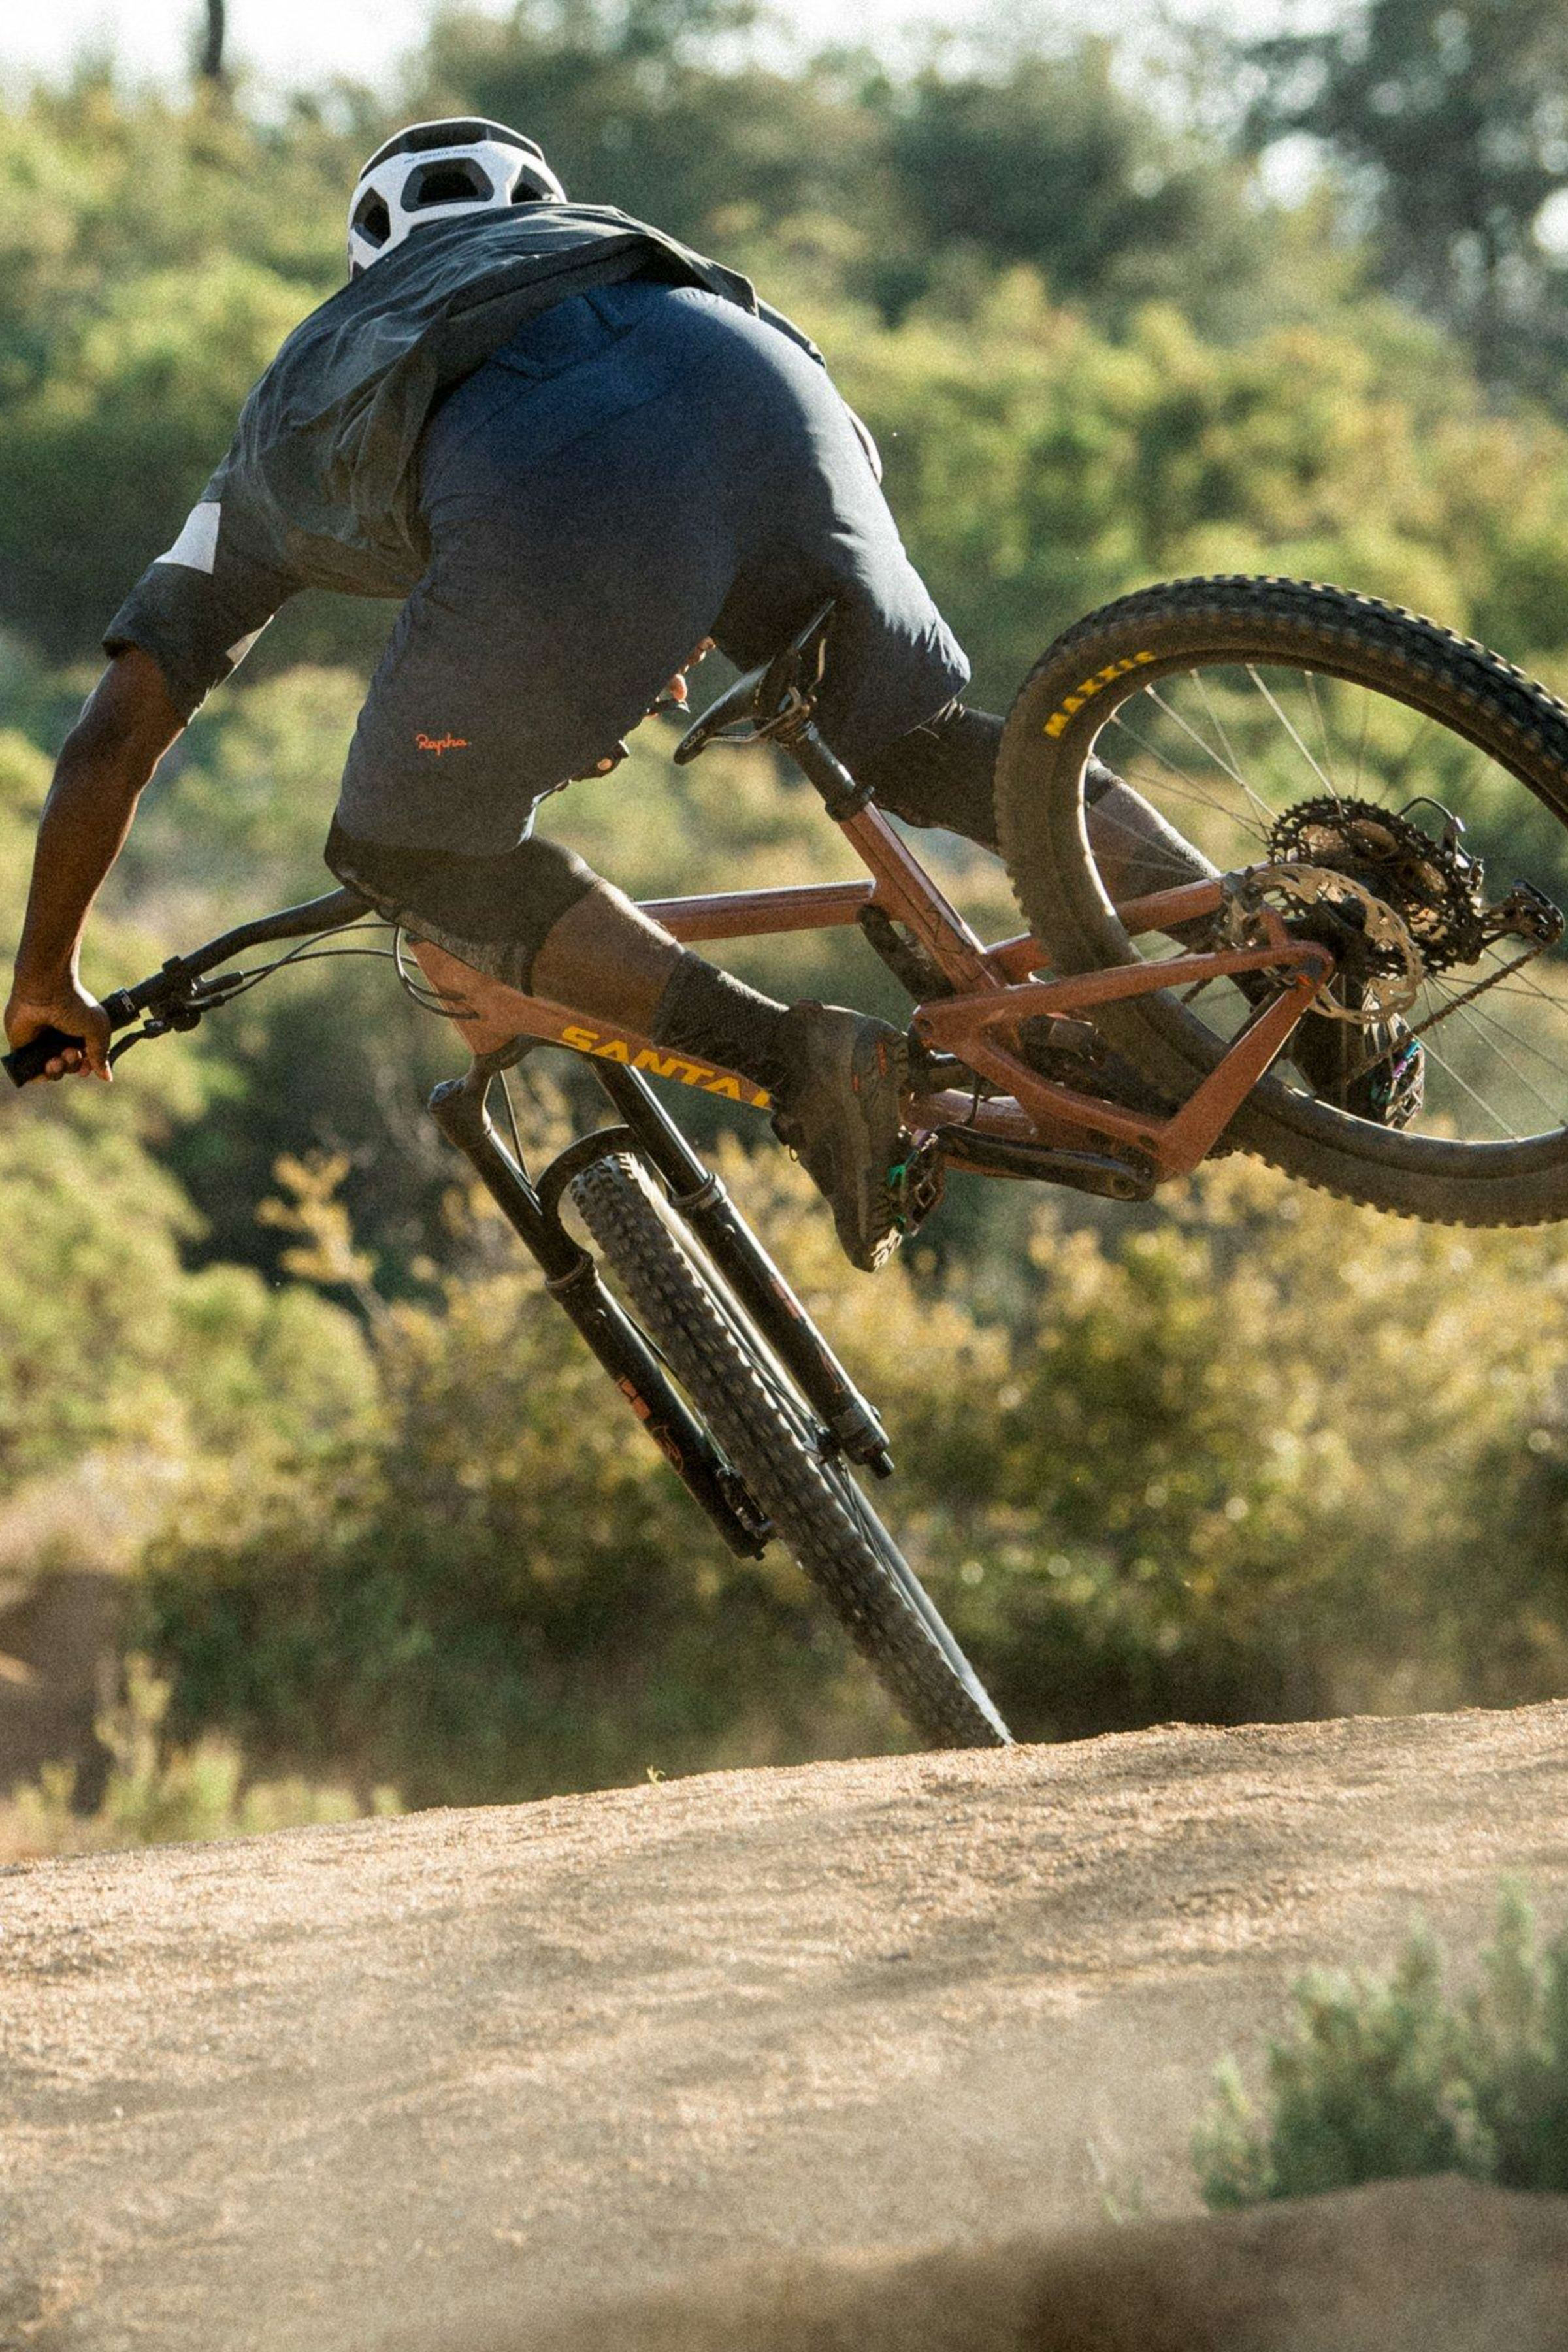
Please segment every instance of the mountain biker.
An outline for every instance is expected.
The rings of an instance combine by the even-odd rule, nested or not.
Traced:
[[[85,1042],[51,1061],[47,1075],[108,1074],[108,1022],[77,975],[81,930],[149,776],[211,687],[231,673],[285,599],[307,585],[405,600],[358,721],[325,854],[334,873],[405,925],[469,1044],[482,1053],[516,1034],[518,992],[544,996],[742,1073],[774,1098],[775,1124],[830,1201],[841,1243],[856,1265],[874,1270],[900,1239],[890,1172],[902,1156],[906,1039],[885,1023],[840,1008],[778,1003],[683,949],[578,857],[534,832],[537,804],[567,779],[614,768],[629,730],[710,641],[742,667],[771,656],[830,596],[837,609],[817,723],[828,742],[894,814],[996,845],[992,772],[1002,722],[963,704],[970,665],[908,560],[880,489],[875,446],[833,386],[816,347],[736,275],[616,209],[574,205],[536,144],[503,124],[461,117],[407,127],[372,155],[350,205],[348,283],[297,327],[246,402],[233,444],[174,543],[139,580],[105,634],[110,666],[64,749],[40,829],[28,910],[5,1024],[13,1046],[51,1024]],[[1156,885],[1207,869],[1129,788],[1102,770],[1092,787]]]

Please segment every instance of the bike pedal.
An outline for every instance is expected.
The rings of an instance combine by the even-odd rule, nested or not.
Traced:
[[[894,1221],[903,1239],[910,1240],[942,1202],[945,1187],[945,1169],[941,1147],[934,1136],[928,1136],[917,1144],[912,1142],[908,1156],[889,1171],[889,1185],[892,1197]]]

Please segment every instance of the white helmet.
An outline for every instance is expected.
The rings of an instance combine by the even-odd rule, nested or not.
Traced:
[[[528,202],[565,200],[565,191],[535,142],[502,124],[478,118],[454,118],[409,126],[380,147],[363,169],[351,203],[348,228],[349,275],[354,277],[424,224]]]

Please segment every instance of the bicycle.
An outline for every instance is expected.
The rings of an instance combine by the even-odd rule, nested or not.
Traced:
[[[649,902],[646,910],[685,943],[856,924],[913,1001],[910,1150],[896,1188],[910,1232],[931,1212],[949,1171],[1044,1181],[1121,1201],[1142,1201],[1219,1149],[1242,1149],[1341,1197],[1445,1223],[1542,1223],[1568,1213],[1568,1053],[1549,1041],[1568,1020],[1562,908],[1568,875],[1568,707],[1495,655],[1402,610],[1326,585],[1240,577],[1171,583],[1116,601],[1064,633],[1027,677],[1009,717],[996,774],[1002,844],[1028,929],[991,945],[979,939],[814,726],[832,608],[702,713],[674,754],[684,764],[715,740],[773,740],[790,755],[864,860],[868,879]],[[1006,1745],[1003,1718],[856,1481],[893,1472],[886,1429],[648,1082],[656,1076],[765,1110],[768,1098],[741,1075],[670,1053],[565,1006],[528,999],[515,1044],[435,1089],[428,1107],[543,1271],[546,1285],[732,1550],[754,1558],[775,1533],[792,1549],[921,1737],[937,1746]],[[206,1014],[372,911],[343,888],[231,930],[104,1003],[121,1044],[193,1026]],[[616,1116],[531,1176],[514,1127],[505,1140],[488,1108],[492,1087],[524,1052],[555,1045],[592,1067]],[[1114,901],[1083,788],[1097,752],[1164,814],[1211,871]],[[1421,1040],[1432,1083],[1398,1120],[1369,1115],[1359,1082],[1394,1056],[1393,1038]],[[1315,1091],[1283,1059],[1306,1018],[1344,1041]],[[1467,824],[1533,870],[1493,899]],[[68,1042],[52,1032],[4,1058],[20,1086]],[[225,970],[258,947],[300,942],[270,963]],[[595,1247],[584,1248],[562,1218],[570,1198]]]

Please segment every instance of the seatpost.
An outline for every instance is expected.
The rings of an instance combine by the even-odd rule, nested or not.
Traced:
[[[823,740],[809,716],[795,727],[781,732],[776,737],[820,794],[829,815],[841,824],[860,814],[873,797],[870,788],[858,782]]]

